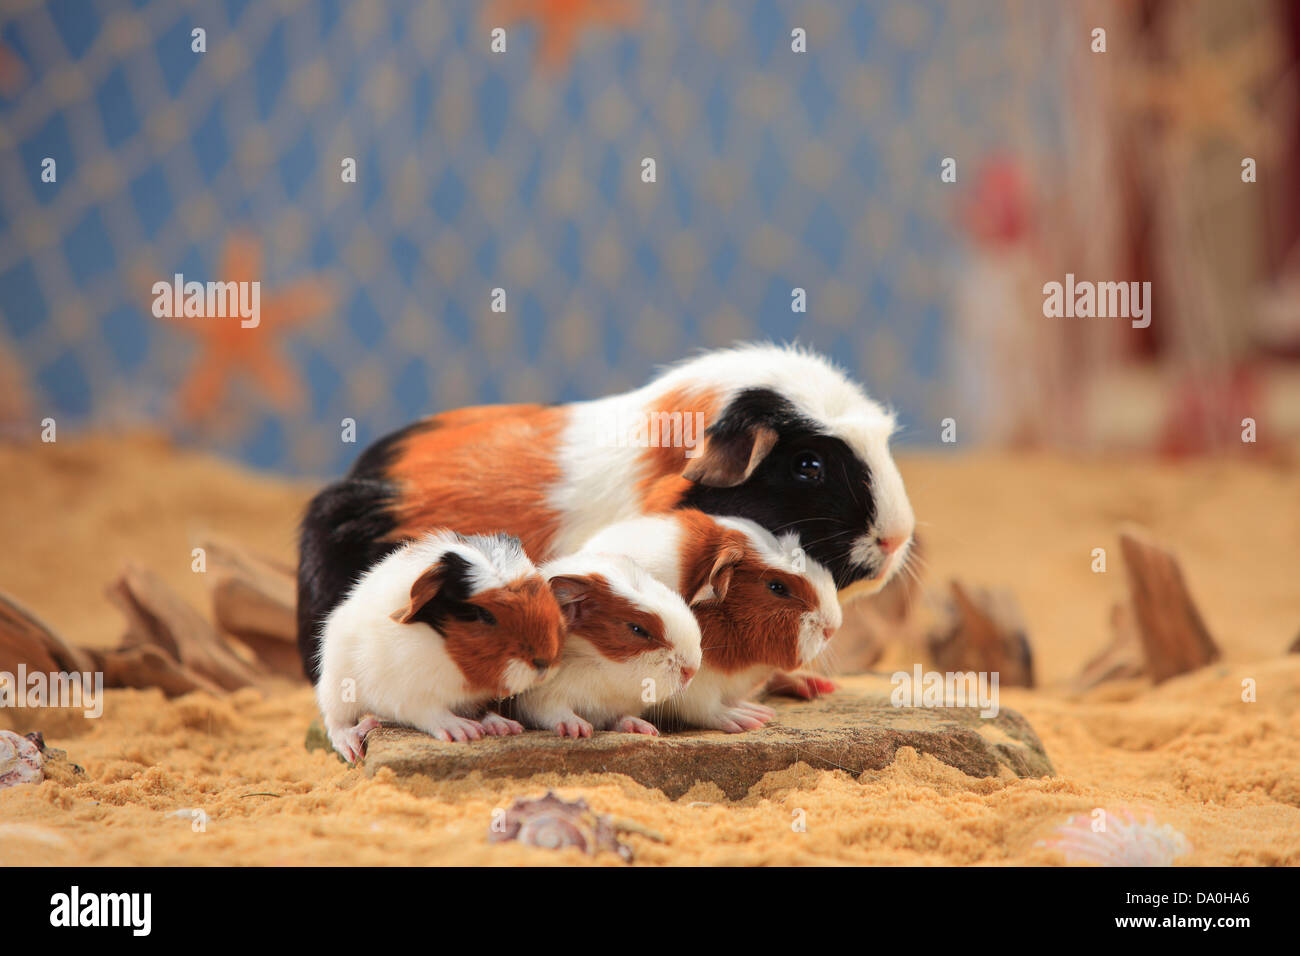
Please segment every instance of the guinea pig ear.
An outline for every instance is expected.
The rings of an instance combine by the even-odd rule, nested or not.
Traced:
[[[448,574],[448,566],[440,561],[423,572],[411,586],[408,605],[390,614],[390,618],[397,623],[408,623],[432,600],[436,597],[446,582]]]
[[[732,487],[745,481],[773,448],[779,437],[776,430],[766,425],[756,424],[732,433],[713,431],[706,439],[702,453],[688,464],[681,474],[687,479],[710,487]]]
[[[591,599],[594,584],[590,579],[579,576],[558,575],[549,579],[549,585],[559,605],[567,626],[571,629],[581,624],[594,610],[594,603]]]
[[[725,599],[736,567],[744,557],[744,551],[735,544],[727,544],[720,549],[716,556],[707,581],[699,588],[688,604],[693,607],[705,601],[715,599],[720,601]]]

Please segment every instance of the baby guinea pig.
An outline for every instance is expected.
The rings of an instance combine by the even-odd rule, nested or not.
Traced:
[[[352,763],[362,755],[365,734],[379,724],[373,715],[407,724],[445,741],[462,741],[523,731],[521,725],[490,712],[478,719],[488,701],[527,690],[545,677],[558,658],[565,629],[561,610],[549,586],[515,538],[504,535],[463,536],[442,529],[396,549],[364,573],[323,625],[319,663],[321,676],[316,692],[326,730],[337,751]]]
[[[798,536],[790,532],[778,538],[753,521],[686,509],[633,519],[606,527],[587,542],[583,549],[627,554],[686,598],[700,625],[703,639],[703,666],[689,689],[662,702],[667,715],[687,724],[732,732],[758,728],[774,717],[774,710],[747,699],[777,670],[792,670],[818,657],[843,621],[831,573],[801,551]]]
[[[568,625],[559,664],[552,679],[518,696],[512,703],[516,715],[532,728],[553,729],[561,736],[590,737],[594,728],[657,735],[657,727],[638,716],[650,705],[687,687],[701,665],[701,631],[695,617],[680,596],[626,556],[582,552],[546,563],[542,569],[560,605]]]

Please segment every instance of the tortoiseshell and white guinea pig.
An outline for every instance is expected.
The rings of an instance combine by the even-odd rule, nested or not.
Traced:
[[[649,703],[686,689],[701,666],[701,628],[681,596],[626,556],[582,552],[547,563],[542,569],[563,610],[569,627],[553,678],[519,695],[512,703],[514,714],[531,727],[554,730],[561,736],[590,737],[594,729],[658,735],[657,727],[639,716]]]
[[[793,670],[818,657],[842,622],[842,613],[830,571],[801,552],[799,537],[791,532],[778,538],[756,523],[743,518],[715,517],[696,510],[685,509],[616,523],[593,536],[584,549],[627,554],[686,598],[700,625],[703,639],[703,666],[689,688],[663,701],[662,712],[687,724],[733,732],[758,728],[774,716],[772,709],[748,700],[776,670]]]
[[[426,535],[388,555],[360,577],[323,626],[316,694],[327,732],[336,749],[351,763],[363,755],[365,734],[379,724],[375,716],[407,724],[445,741],[462,741],[523,731],[519,724],[484,710],[487,702],[529,689],[548,676],[559,655],[564,631],[564,615],[550,587],[515,538],[503,535],[462,536],[445,530]]]
[[[576,404],[483,406],[436,414],[382,439],[363,452],[346,478],[320,491],[307,510],[301,528],[298,597],[298,636],[306,671],[315,680],[312,664],[319,625],[361,571],[410,538],[442,525],[466,533],[494,527],[518,536],[533,559],[544,561],[576,551],[593,534],[616,521],[683,508],[747,518],[774,532],[798,529],[810,555],[830,570],[843,598],[876,590],[902,565],[913,531],[914,515],[888,446],[895,419],[825,358],[798,348],[759,344],[707,352],[674,367],[641,389]]]

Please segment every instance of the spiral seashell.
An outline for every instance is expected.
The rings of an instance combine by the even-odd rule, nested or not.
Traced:
[[[571,846],[591,855],[603,850],[614,852],[627,862],[632,860],[632,850],[618,840],[616,828],[608,817],[593,812],[583,798],[568,802],[549,791],[543,798],[519,798],[506,812],[503,826],[489,834],[490,842],[516,841],[526,845],[550,849],[560,849]]]
[[[1192,847],[1186,836],[1168,824],[1159,824],[1148,811],[1140,816],[1127,809],[1105,813],[1105,830],[1094,831],[1092,815],[1074,815],[1055,830],[1057,835],[1054,839],[1038,841],[1038,845],[1061,851],[1068,863],[1089,863],[1102,866],[1172,866],[1175,859],[1190,852]]]
[[[35,742],[10,731],[0,731],[0,789],[28,782],[38,782],[43,779],[43,762],[40,750]]]
[[[550,849],[561,849],[568,846],[574,846],[586,853],[591,843],[591,835],[587,827],[581,825],[585,822],[566,815],[551,813],[543,813],[529,819],[522,823],[516,838],[519,843]]]

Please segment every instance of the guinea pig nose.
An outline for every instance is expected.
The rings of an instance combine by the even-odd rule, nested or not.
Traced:
[[[836,628],[829,626],[823,626],[823,634],[825,639],[830,640],[834,635],[836,631]]]
[[[549,667],[548,663],[544,658],[533,658],[532,664],[539,672],[544,671]]]
[[[876,536],[875,542],[882,552],[887,555],[892,553],[898,549],[903,543],[905,539],[901,536],[886,537]]]
[[[687,683],[693,679],[697,672],[696,668],[683,665],[681,669],[682,679],[683,683]]]

